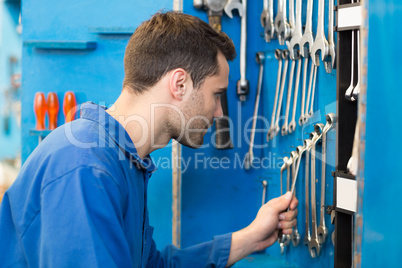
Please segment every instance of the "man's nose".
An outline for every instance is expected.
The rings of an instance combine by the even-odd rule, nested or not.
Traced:
[[[220,98],[219,101],[217,103],[216,108],[214,114],[214,118],[218,118],[223,116],[222,104],[221,103]]]

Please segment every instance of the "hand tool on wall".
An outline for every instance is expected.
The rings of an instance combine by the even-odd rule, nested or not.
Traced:
[[[262,52],[258,52],[256,55],[256,60],[259,65],[259,74],[258,83],[255,102],[253,118],[252,127],[250,137],[249,151],[246,155],[245,160],[245,169],[249,169],[252,165],[251,165],[254,158],[253,150],[254,144],[256,125],[258,114],[259,105],[262,86],[264,72],[264,68],[265,54]]]
[[[335,59],[336,55],[335,53],[334,32],[333,28],[334,26],[334,21],[333,16],[334,10],[334,0],[328,0],[328,59],[324,62],[325,68],[327,73],[331,73],[335,65]]]
[[[330,113],[326,115],[326,125],[321,124],[317,124],[322,134],[322,155],[321,162],[322,160],[321,179],[321,193],[320,216],[320,223],[317,230],[319,244],[323,244],[326,239],[328,234],[328,230],[325,224],[325,198],[326,176],[326,136],[327,132],[331,129],[336,122],[336,117],[334,113]]]
[[[312,63],[310,67],[310,75],[308,87],[308,92],[306,98],[305,109],[303,119],[303,124],[306,123],[309,117],[309,110],[310,98],[313,86],[313,83],[315,86],[316,70],[317,67]]]
[[[284,45],[286,40],[290,37],[290,27],[287,21],[286,15],[287,9],[286,4],[286,0],[278,0],[277,13],[274,23],[275,25],[275,29],[277,33],[277,37],[280,45]]]
[[[275,30],[273,12],[273,0],[264,0],[263,5],[263,10],[260,18],[261,24],[264,29],[264,37],[266,42],[270,42],[275,36]]]
[[[284,122],[282,126],[281,131],[282,136],[284,136],[288,134],[288,124],[289,116],[290,102],[292,93],[293,83],[294,72],[296,61],[297,60],[292,59],[291,67],[290,72],[288,83],[287,98]]]
[[[275,121],[276,111],[279,93],[280,85],[281,81],[282,67],[282,52],[280,49],[276,49],[275,52],[275,57],[278,61],[278,67],[277,78],[276,89],[275,93],[273,109],[271,118],[271,122],[270,127],[268,131],[266,140],[268,141],[273,138],[273,135],[270,133],[274,132]]]
[[[314,258],[320,255],[321,247],[320,243],[318,241],[317,225],[316,196],[316,143],[321,139],[321,133],[318,127],[315,127],[315,132],[314,130],[311,134],[312,145],[311,152],[311,199],[312,227],[312,231],[310,240],[308,244],[309,252],[311,257]]]
[[[360,54],[360,30],[356,30],[356,34],[357,52],[357,83],[354,87],[352,95],[355,100],[357,100],[360,92]]]
[[[352,101],[352,102],[356,101],[356,100],[353,95],[354,90],[355,88],[354,84],[355,76],[355,71],[354,67],[355,63],[355,51],[354,53],[355,47],[355,41],[357,33],[357,31],[353,30],[351,32],[351,80],[350,84],[345,93],[345,97],[348,101]],[[359,57],[357,57],[357,61],[359,62]],[[357,49],[359,49],[359,45],[357,45]],[[354,3],[354,1],[352,0],[351,3]],[[360,76],[358,73],[358,77]],[[355,34],[356,31],[356,36]],[[360,90],[359,88],[358,91]]]
[[[241,102],[246,100],[246,96],[249,92],[249,82],[246,77],[246,61],[247,57],[246,53],[247,31],[247,0],[242,0],[243,10],[243,15],[241,18],[241,29],[240,52],[240,80],[237,81],[237,93]]]
[[[229,149],[233,148],[233,146],[230,135],[230,128],[228,112],[228,105],[226,92],[224,92],[221,97],[221,102],[223,114],[223,117],[215,118],[216,134],[216,141],[215,139],[217,149]],[[220,32],[221,30],[221,19],[227,0],[206,0],[202,1],[198,0],[194,0],[193,3],[195,8],[203,8],[207,11],[209,23],[215,31]]]
[[[65,118],[65,124],[74,120],[76,116],[76,105],[77,107],[75,95],[72,91],[67,91],[65,94],[63,104],[63,111]]]
[[[49,92],[48,94],[47,101],[48,107],[49,125],[49,129],[51,130],[55,130],[53,129],[57,128],[57,120],[59,109],[59,104],[57,96],[57,94],[53,92]]]
[[[296,58],[298,66],[297,68],[296,79],[294,90],[293,106],[292,113],[292,119],[289,125],[288,129],[289,133],[292,133],[294,130],[295,132],[296,124],[295,118],[296,114],[296,111],[298,99],[299,83],[300,79],[301,71],[302,60],[299,54],[298,54]]]
[[[42,92],[38,92],[35,94],[34,101],[34,110],[36,118],[36,130],[45,130],[45,118],[47,110],[47,105],[44,93]],[[42,141],[43,137],[39,135],[39,143]]]
[[[314,41],[312,29],[312,22],[313,4],[313,0],[308,0],[307,3],[306,26],[302,37],[300,41],[300,52],[304,60],[303,88],[302,93],[302,97],[301,114],[299,120],[299,125],[303,125],[307,121],[305,112],[308,108],[308,104],[304,106],[307,101],[305,101],[305,88],[307,77],[307,73],[308,63],[312,45]],[[309,91],[310,93],[312,78],[313,67],[312,65],[310,71]],[[307,100],[308,100],[310,96],[307,96]]]
[[[287,50],[283,50],[282,53],[282,59],[285,61],[282,73],[281,87],[279,96],[278,105],[276,113],[276,116],[274,128],[271,132],[271,139],[273,139],[278,133],[280,129],[279,124],[280,115],[282,107],[282,103],[284,90],[287,76],[287,72],[289,59],[289,51]]]
[[[311,98],[310,109],[311,110],[307,111],[307,106],[306,109],[305,116],[305,120],[307,120],[309,118],[313,117],[314,112],[313,109],[314,101],[315,97],[316,85],[316,80],[317,76],[318,66],[314,66],[313,77],[313,83],[311,92]]]
[[[321,59],[324,63],[327,60],[328,56],[328,42],[325,36],[324,27],[324,0],[319,0],[318,7],[318,13],[317,28],[316,37],[314,41],[313,45],[311,48],[311,57],[313,62],[315,66],[319,66],[320,64],[319,52],[321,52]]]

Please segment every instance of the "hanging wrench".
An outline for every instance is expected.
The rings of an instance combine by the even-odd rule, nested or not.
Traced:
[[[289,124],[289,130],[288,128],[289,133],[293,133],[291,132],[295,131],[296,125],[295,117],[296,115],[296,110],[298,98],[299,85],[301,70],[302,60],[299,54],[296,59],[298,61],[298,65],[296,77],[296,81],[294,90],[293,107],[292,114],[293,114],[291,122]]]
[[[280,129],[279,124],[280,115],[282,106],[283,94],[287,76],[288,63],[289,59],[288,58],[289,54],[288,50],[283,50],[282,53],[282,57],[285,62],[283,70],[281,85],[281,88],[279,97],[279,101],[276,113],[275,125],[273,130],[271,133],[271,138],[272,140],[274,136],[277,135]]]
[[[356,30],[356,35],[357,35],[356,39],[357,43],[357,83],[354,88],[353,91],[352,95],[355,100],[357,100],[360,92],[360,44],[360,30]]]
[[[310,69],[310,75],[308,87],[308,92],[306,100],[306,105],[304,113],[303,122],[303,124],[306,123],[309,117],[309,107],[310,99],[313,83],[315,83],[314,80],[315,73],[316,67],[312,62]]]
[[[320,129],[315,127],[315,132],[314,130],[311,134],[312,145],[311,152],[311,204],[312,210],[311,208],[312,218],[312,232],[310,240],[308,244],[310,255],[313,258],[320,255],[321,246],[318,241],[317,226],[316,203],[316,148],[316,144],[321,137]]]
[[[260,98],[262,85],[264,68],[265,54],[262,52],[258,52],[256,55],[256,60],[260,67],[259,70],[259,75],[255,104],[253,118],[251,133],[250,138],[249,150],[245,158],[245,169],[249,169],[252,165],[252,162],[254,158],[253,150],[254,144],[255,132],[258,113]]]
[[[240,52],[240,80],[237,81],[237,93],[239,96],[240,101],[244,101],[246,100],[246,96],[249,92],[249,82],[246,78],[246,59],[247,61],[246,52],[247,29],[247,0],[242,0],[243,12],[243,14],[241,20],[241,29]]]
[[[240,0],[229,0],[225,7],[224,8],[225,13],[231,18],[233,18],[233,13],[232,13],[234,9],[237,9],[240,17],[242,17],[244,13],[244,11],[242,3],[241,4]]]
[[[305,141],[304,139],[304,147],[306,152],[305,163],[305,220],[305,235],[303,240],[303,244],[308,246],[309,243],[311,239],[309,213],[310,208],[309,207],[309,201],[310,203],[309,196],[309,171],[310,163],[309,165],[310,159],[310,153],[312,146],[312,142],[310,139],[306,139]]]
[[[275,52],[275,57],[278,61],[278,65],[277,80],[275,95],[274,100],[274,104],[271,119],[271,124],[269,129],[268,132],[266,140],[269,141],[271,138],[272,140],[271,136],[273,137],[271,133],[274,131],[275,119],[278,96],[280,85],[282,69],[282,52],[280,49],[276,49]]]
[[[307,75],[308,67],[309,57],[305,57],[304,60],[303,74],[302,91],[301,111],[301,114],[299,118],[299,124],[301,127],[304,123],[304,119],[305,115],[304,116],[305,105],[306,91]]]
[[[264,37],[266,42],[270,42],[275,36],[275,31],[273,11],[273,0],[264,0],[263,5],[264,5],[262,13],[260,18],[262,27],[264,27]]]
[[[277,33],[277,37],[280,45],[284,45],[286,40],[290,37],[290,28],[288,22],[287,23],[286,12],[287,8],[286,7],[286,0],[278,0],[278,9],[274,24],[275,24],[275,29]]]
[[[326,136],[327,132],[331,129],[336,122],[336,115],[332,113],[326,114],[326,120],[327,122],[325,126],[321,129],[322,133],[322,158],[321,181],[321,193],[320,216],[320,223],[317,230],[319,244],[323,244],[326,239],[328,234],[328,230],[325,224],[325,198],[326,176]],[[322,124],[316,124],[321,128]]]
[[[266,202],[266,198],[267,186],[267,182],[268,181],[264,180],[262,182],[263,191],[262,196],[262,207]]]
[[[310,112],[309,110],[308,116],[309,118],[313,117],[314,112],[313,111],[313,107],[315,94],[316,86],[316,80],[318,68],[318,66],[314,66],[313,82],[312,89],[311,103],[310,108]]]
[[[353,97],[354,83],[354,64],[355,60],[354,51],[355,47],[354,43],[355,39],[355,30],[352,30],[351,33],[351,80],[350,84],[345,93],[345,97],[348,101],[352,101],[353,102],[357,100]],[[353,0],[350,2],[354,3],[354,1]]]
[[[283,125],[281,129],[281,133],[283,137],[284,136],[288,134],[288,122],[289,116],[290,102],[292,93],[293,81],[294,72],[296,61],[297,60],[292,60],[291,68],[288,83],[288,87],[287,98],[286,107],[285,120]]]
[[[321,65],[320,64],[319,51],[321,51],[321,58],[323,62],[327,60],[328,56],[328,42],[326,39],[324,29],[324,0],[319,0],[318,8],[318,12],[317,31],[315,40],[313,45],[311,48],[311,54],[310,54],[314,64],[317,66]]]
[[[309,54],[311,51],[312,46],[314,41],[312,29],[312,22],[313,4],[313,0],[308,0],[307,2],[307,6],[306,25],[305,30],[300,42],[300,48],[301,54],[304,58],[309,57]]]
[[[328,0],[329,9],[328,14],[328,55],[329,53],[328,59],[324,62],[325,68],[327,73],[331,73],[334,67],[336,53],[335,55],[334,31],[333,30],[334,21],[333,16],[334,10],[333,12],[334,6],[334,0]]]
[[[288,44],[289,54],[291,59],[295,59],[296,57],[296,53],[299,54],[300,44],[300,42],[302,38],[302,21],[301,14],[302,10],[301,8],[302,4],[302,0],[296,0],[296,19],[294,29],[292,34],[292,38],[290,40]],[[290,3],[289,6],[289,11],[291,6],[292,5]],[[290,0],[292,4],[293,0]]]

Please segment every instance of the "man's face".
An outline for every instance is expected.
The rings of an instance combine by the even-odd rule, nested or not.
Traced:
[[[218,53],[218,57],[219,71],[217,75],[207,77],[200,87],[196,89],[191,88],[192,91],[183,108],[186,124],[184,131],[184,135],[180,142],[182,144],[192,148],[199,148],[203,143],[203,138],[206,133],[208,128],[212,126],[214,118],[223,116],[220,96],[227,90],[228,83],[229,67],[226,59],[223,54]]]

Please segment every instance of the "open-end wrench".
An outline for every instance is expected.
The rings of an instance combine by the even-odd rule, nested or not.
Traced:
[[[289,31],[290,31],[289,35],[286,39],[286,40],[290,40],[295,28],[295,19],[294,4],[294,0],[289,0],[289,19],[288,23],[289,27]],[[284,5],[285,10],[286,8],[286,0],[284,0],[285,4]]]
[[[310,203],[309,196],[309,185],[310,181],[309,181],[310,153],[312,146],[312,142],[310,139],[306,139],[305,141],[304,139],[304,147],[306,152],[305,163],[305,235],[303,240],[303,244],[307,246],[308,246],[309,243],[311,239],[309,213],[310,208],[309,207],[309,201]]]
[[[249,169],[252,165],[251,165],[254,158],[253,150],[254,146],[254,142],[256,125],[258,113],[260,98],[262,85],[264,68],[265,54],[262,52],[258,52],[256,55],[256,60],[260,67],[259,70],[259,75],[255,104],[253,118],[252,127],[250,137],[249,151],[246,155],[245,160],[245,169]]]
[[[288,63],[289,59],[288,58],[289,54],[288,50],[283,50],[282,53],[282,57],[285,62],[284,65],[282,75],[281,83],[281,87],[279,97],[278,107],[277,107],[275,123],[273,131],[271,131],[271,139],[273,139],[275,135],[277,135],[280,129],[279,124],[280,115],[282,106],[283,94],[287,76]]]
[[[336,116],[333,112],[326,115],[326,125],[321,129],[322,135],[322,158],[321,181],[321,193],[320,216],[320,222],[317,231],[319,244],[323,244],[326,239],[328,234],[328,230],[325,224],[325,198],[326,176],[326,136],[327,132],[331,129],[336,122]],[[320,127],[322,127],[322,124],[316,124]]]
[[[315,130],[311,134],[312,145],[311,152],[311,199],[312,227],[312,231],[310,240],[308,244],[310,255],[313,258],[320,255],[321,246],[318,240],[317,225],[316,202],[316,148],[316,144],[321,137],[321,134],[319,128],[315,128]]]
[[[264,27],[264,37],[266,42],[270,42],[275,36],[275,28],[274,24],[273,7],[273,0],[264,0],[263,5],[263,10],[260,18],[262,27]]]
[[[301,127],[304,123],[304,119],[305,115],[304,114],[305,108],[306,90],[307,76],[309,57],[306,57],[302,59],[304,59],[303,69],[303,73],[302,92],[301,109],[301,113],[299,119],[299,124]]]
[[[294,150],[292,153],[291,151],[291,155],[287,160],[287,167],[286,165],[287,172],[286,191],[290,191],[290,190],[291,184],[290,186],[291,180],[290,181],[291,174],[291,170],[290,169],[294,162],[294,156],[296,152]],[[284,246],[288,246],[292,240],[292,239],[291,235],[287,234],[287,235],[282,234],[282,241],[284,245]]]
[[[267,186],[267,182],[268,181],[264,180],[262,182],[263,191],[262,196],[262,207],[266,202],[266,198]]]
[[[328,42],[325,36],[324,27],[324,4],[325,6],[324,0],[319,0],[318,9],[317,31],[313,46],[311,48],[311,57],[313,61],[313,63],[317,66],[321,65],[320,64],[319,52],[321,52],[321,58],[323,62],[327,60],[328,56]]]
[[[287,135],[288,133],[288,123],[289,115],[290,103],[292,92],[293,82],[294,72],[296,61],[297,60],[292,60],[289,78],[288,83],[287,99],[286,106],[285,118],[284,123],[281,129],[281,132],[282,136]]]
[[[289,38],[290,34],[290,29],[289,25],[287,21],[286,14],[287,9],[286,4],[286,0],[278,0],[278,9],[276,17],[274,22],[275,26],[275,29],[277,33],[277,37],[280,45],[284,45],[286,40]]]
[[[333,30],[334,22],[333,16],[334,10],[334,0],[328,0],[328,54],[329,54],[327,59],[324,63],[325,67],[327,73],[331,73],[333,68],[334,68],[335,58],[336,54],[335,53],[334,32]]]
[[[316,80],[318,68],[318,66],[314,66],[313,82],[312,89],[311,100],[310,109],[308,113],[308,117],[310,118],[313,117],[314,112],[313,111],[314,100],[316,87]],[[307,119],[306,116],[305,118]]]
[[[316,67],[314,64],[311,64],[310,71],[310,75],[308,87],[308,92],[306,98],[306,102],[304,114],[303,119],[303,124],[306,123],[309,117],[309,113],[308,115],[309,110],[310,98],[314,81],[314,79]]]
[[[243,14],[241,18],[241,29],[240,52],[240,80],[237,81],[237,93],[239,96],[240,101],[244,101],[246,100],[246,96],[249,92],[249,82],[246,77],[246,59],[247,61],[246,52],[247,30],[247,0],[242,0],[243,12]]]
[[[278,67],[277,78],[276,89],[275,93],[273,109],[272,113],[271,120],[270,128],[269,128],[266,140],[268,141],[270,140],[272,135],[271,133],[274,132],[275,119],[277,104],[280,86],[282,70],[282,52],[280,49],[276,49],[275,52],[275,57],[278,61]]]
[[[302,20],[301,16],[302,16],[301,12],[302,12],[301,6],[302,4],[302,0],[296,0],[296,17],[294,29],[292,35],[292,37],[288,43],[289,55],[292,60],[296,58],[296,53],[299,54],[300,43],[302,36]],[[291,5],[289,3],[289,11]],[[293,2],[292,0],[289,2]]]
[[[303,35],[300,41],[300,48],[301,54],[304,58],[309,57],[314,40],[313,36],[312,27],[312,22],[313,4],[313,0],[307,0],[307,5],[306,26],[306,27]]]
[[[301,70],[302,60],[299,54],[298,54],[296,59],[298,63],[297,62],[298,65],[296,75],[296,80],[294,90],[293,106],[292,113],[292,119],[288,127],[288,132],[291,133],[294,131],[295,131],[296,125],[295,117],[296,115],[296,110],[298,98],[299,85]]]
[[[240,0],[228,0],[228,2],[224,8],[225,13],[231,18],[233,18],[233,13],[232,13],[234,9],[237,9],[240,17],[242,17],[244,13],[244,11],[242,3],[241,4]]]
[[[356,35],[357,35],[356,39],[357,45],[357,83],[354,88],[353,91],[352,95],[355,100],[357,100],[360,92],[360,44],[360,30],[356,30]]]

